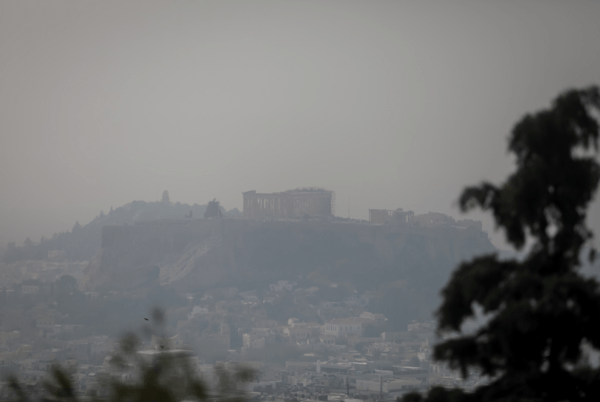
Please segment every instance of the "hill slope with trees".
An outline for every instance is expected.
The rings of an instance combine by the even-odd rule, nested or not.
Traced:
[[[115,209],[111,208],[107,214],[100,212],[92,221],[82,226],[77,221],[71,231],[54,234],[51,238],[43,238],[36,244],[28,238],[21,247],[10,242],[2,257],[2,261],[6,263],[28,260],[66,259],[72,261],[88,261],[100,251],[102,227],[106,225],[125,225],[139,222],[163,219],[194,219],[203,217],[207,209],[208,204],[201,205],[195,204],[191,205],[178,202],[171,202],[168,194],[165,190],[161,201],[154,202],[134,201]],[[220,211],[223,216],[233,217],[242,214],[236,209],[226,211],[220,206]]]

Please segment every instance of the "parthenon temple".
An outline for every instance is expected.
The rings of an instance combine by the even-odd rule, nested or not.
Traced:
[[[306,216],[317,217],[331,216],[333,212],[332,208],[333,192],[328,190],[313,188],[299,189],[276,193],[258,193],[254,191],[243,192],[243,197],[244,201],[243,208],[243,215],[247,218],[302,218]]]

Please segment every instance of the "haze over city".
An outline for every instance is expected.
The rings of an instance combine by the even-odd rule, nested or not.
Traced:
[[[101,212],[136,200],[157,201],[166,189],[174,202],[204,204],[216,197],[226,209],[242,208],[242,191],[277,192],[299,187],[322,187],[336,192],[335,212],[337,216],[368,219],[368,208],[403,209],[422,213],[434,211],[461,217],[455,202],[463,187],[485,179],[498,183],[513,169],[506,151],[506,138],[514,123],[526,113],[548,107],[553,95],[567,88],[584,86],[600,80],[600,5],[596,2],[484,2],[471,1],[403,2],[309,1],[298,2],[58,1],[2,1],[0,32],[0,172],[0,243],[38,238],[71,229],[76,221],[85,224]],[[481,220],[496,247],[508,247],[488,216],[472,212],[467,217]],[[592,206],[591,226],[598,231],[600,222],[597,202]]]
[[[600,265],[599,260],[600,204],[595,195],[600,183],[600,1],[366,1],[0,0],[0,401],[78,401],[401,402],[521,400],[598,402],[600,371]]]

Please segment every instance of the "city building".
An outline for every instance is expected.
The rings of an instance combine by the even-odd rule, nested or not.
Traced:
[[[395,210],[373,209],[369,209],[369,221],[375,224],[406,223],[411,222],[414,217],[413,211],[405,211],[401,208]]]
[[[334,319],[325,323],[324,328],[324,335],[332,335],[338,337],[350,335],[362,336],[362,319],[358,318],[340,318],[338,319]]]

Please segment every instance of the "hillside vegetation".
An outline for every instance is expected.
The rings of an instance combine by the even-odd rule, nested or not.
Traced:
[[[82,226],[77,221],[71,231],[54,234],[51,238],[43,238],[36,244],[28,238],[21,247],[10,242],[2,257],[2,261],[6,263],[28,260],[66,259],[72,261],[88,261],[100,251],[102,227],[106,225],[120,225],[133,224],[137,222],[149,221],[161,219],[190,219],[203,218],[208,204],[201,205],[195,204],[193,205],[169,202],[167,198],[162,201],[152,202],[134,201],[115,209],[111,208],[109,213],[100,212],[92,221]],[[221,207],[222,212],[224,216],[231,216],[242,215],[237,209],[226,211]]]

